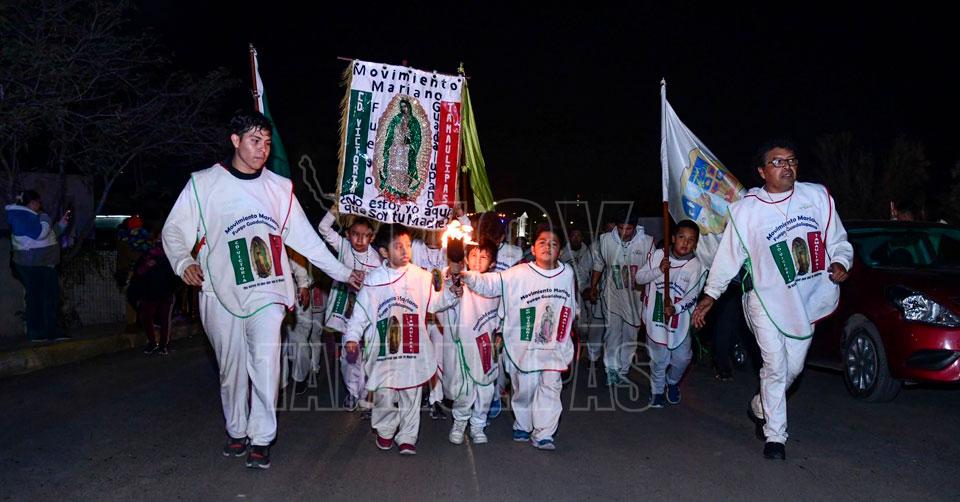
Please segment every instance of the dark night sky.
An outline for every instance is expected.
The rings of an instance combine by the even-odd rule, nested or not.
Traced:
[[[834,5],[814,9],[803,3],[783,7],[702,7],[689,3],[621,6],[589,1],[597,6],[532,8],[486,2],[456,2],[457,8],[417,1],[397,2],[376,9],[371,2],[309,7],[278,2],[231,2],[228,7],[212,7],[201,2],[141,0],[138,18],[155,30],[181,67],[200,72],[224,65],[248,80],[246,43],[256,43],[272,111],[292,160],[306,152],[325,168],[325,188],[332,188],[335,178],[340,74],[347,63],[335,59],[339,55],[398,65],[405,58],[416,68],[453,73],[462,60],[468,72],[481,143],[496,198],[525,197],[537,200],[633,198],[652,204],[659,199],[659,78],[667,77],[669,100],[687,125],[749,186],[755,184],[748,162],[755,147],[770,136],[794,138],[802,148],[821,134],[850,131],[862,142],[886,148],[900,132],[927,143],[935,177],[948,172],[956,160],[949,118],[957,115],[954,26],[946,13],[920,7],[881,8]]]

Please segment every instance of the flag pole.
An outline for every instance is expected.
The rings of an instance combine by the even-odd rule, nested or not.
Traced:
[[[460,185],[461,197],[463,205],[463,210],[464,214],[469,213],[470,202],[469,199],[469,190],[468,183],[469,171],[462,169],[464,158],[464,137],[462,128],[461,127],[460,142],[460,146],[458,150],[459,159],[458,168],[460,172],[457,180]],[[467,85],[464,65],[461,60],[458,69],[458,73],[464,80],[463,88]],[[462,111],[461,113],[461,125],[462,123]],[[461,103],[463,101],[461,96]]]
[[[260,90],[257,84],[257,73],[256,50],[253,44],[249,43],[249,62],[251,74],[252,91],[252,95],[254,102],[254,109],[258,112],[264,113],[260,108],[259,99]]]
[[[667,154],[666,135],[666,84],[665,79],[661,79],[661,146],[660,153],[661,157],[662,179],[662,196],[664,239],[664,257],[669,260],[670,252],[669,248],[670,244],[670,222],[668,188],[669,178]],[[664,296],[665,302],[669,301],[670,283],[670,267],[664,273]],[[650,264],[656,266],[660,264]]]

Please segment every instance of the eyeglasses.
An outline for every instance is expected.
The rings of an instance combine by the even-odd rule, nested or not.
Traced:
[[[799,163],[797,157],[791,157],[789,158],[775,158],[768,162],[770,164],[777,168],[781,168],[789,166],[792,167],[796,167]]]

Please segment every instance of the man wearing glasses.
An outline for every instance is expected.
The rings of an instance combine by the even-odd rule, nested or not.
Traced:
[[[853,257],[853,251],[829,193],[823,185],[796,181],[799,161],[796,147],[787,141],[770,141],[758,150],[756,165],[765,186],[751,189],[744,198],[729,206],[728,222],[712,265],[702,299],[698,303],[693,316],[695,327],[702,327],[707,313],[743,265],[752,279],[754,288],[743,296],[744,310],[748,323],[758,342],[763,360],[760,391],[751,401],[748,414],[755,424],[757,436],[765,441],[764,458],[784,460],[787,435],[786,391],[802,370],[816,322],[834,311],[839,301],[839,283],[846,279]]]

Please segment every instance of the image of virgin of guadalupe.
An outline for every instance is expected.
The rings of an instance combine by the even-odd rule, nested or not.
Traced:
[[[545,344],[550,342],[551,338],[552,328],[554,321],[554,313],[550,305],[547,305],[544,310],[540,326],[537,332],[535,343]]]
[[[265,242],[260,237],[254,236],[251,242],[250,251],[257,274],[260,278],[266,278],[271,275],[272,265],[269,251]]]
[[[427,170],[432,146],[429,140],[429,124],[425,113],[416,98],[404,95],[398,95],[393,98],[379,121],[374,162],[381,194],[388,199],[400,202],[415,200],[423,185]]]
[[[631,280],[630,267],[626,265],[623,265],[620,270],[622,279],[623,288],[628,290],[632,289],[631,284],[632,284]]]
[[[443,280],[442,274],[439,269],[434,268],[431,272],[432,278],[432,284],[435,292],[439,292],[442,290]]]
[[[399,351],[401,339],[401,328],[399,320],[396,316],[391,316],[388,326],[388,336],[389,354],[395,354]]]
[[[797,275],[801,276],[806,274],[810,268],[811,259],[806,241],[802,237],[797,237],[792,242],[792,250],[797,266]]]

